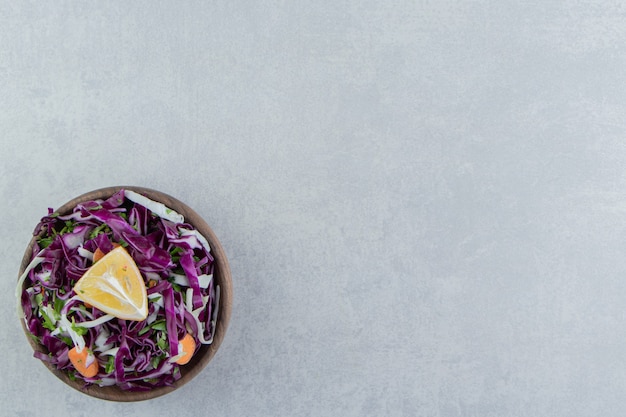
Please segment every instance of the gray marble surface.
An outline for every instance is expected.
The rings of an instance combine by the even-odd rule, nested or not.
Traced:
[[[622,416],[626,395],[626,7],[619,1],[346,1],[289,2],[195,1],[22,2],[1,0],[0,5],[0,208],[2,292],[0,414],[8,416],[60,415],[177,416]],[[149,402],[122,405],[93,399],[67,388],[33,358],[15,315],[14,286],[21,257],[34,225],[45,212],[88,190],[119,184],[142,185],[172,194],[195,208],[214,227],[231,261],[235,294],[232,324],[217,357],[197,379],[174,393]]]

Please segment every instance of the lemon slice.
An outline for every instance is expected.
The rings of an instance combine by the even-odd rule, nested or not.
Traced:
[[[148,314],[146,286],[142,277],[133,259],[124,248],[120,246],[114,249],[105,255],[90,268],[85,273],[74,286],[74,290],[78,298],[104,312],[119,318],[128,320],[141,321],[146,319]]]

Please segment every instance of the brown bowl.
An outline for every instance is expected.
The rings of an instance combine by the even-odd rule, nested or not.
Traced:
[[[134,191],[161,203],[183,215],[186,222],[195,227],[208,241],[215,260],[215,264],[213,276],[220,288],[219,308],[216,328],[213,341],[210,345],[202,345],[189,363],[181,367],[181,378],[172,386],[160,387],[147,391],[126,391],[114,386],[101,387],[94,385],[85,387],[83,381],[78,380],[72,381],[66,373],[57,369],[54,365],[42,362],[49,370],[70,387],[90,396],[106,400],[124,402],[147,400],[158,397],[171,392],[189,382],[209,363],[216,353],[225,335],[231,314],[232,302],[232,285],[230,269],[225,253],[218,239],[207,223],[192,209],[182,202],[164,193],[147,188],[131,186],[116,186],[95,190],[79,196],[64,204],[57,210],[61,215],[70,213],[77,204],[96,199],[106,199],[122,188]],[[21,276],[30,262],[36,238],[32,238],[25,252],[18,276]],[[30,344],[34,350],[47,353],[46,349],[31,338],[25,324],[24,320],[20,319],[23,329]]]

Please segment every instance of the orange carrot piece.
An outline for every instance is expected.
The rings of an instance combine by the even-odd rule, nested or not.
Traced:
[[[104,254],[100,248],[96,248],[93,255],[93,263],[94,263],[101,259],[104,255]]]
[[[180,365],[184,365],[188,363],[191,359],[195,351],[196,345],[194,338],[188,333],[179,341],[179,354],[183,353],[176,362],[176,363]]]
[[[157,285],[157,281],[153,279],[152,279],[148,281],[148,288],[152,288]]]
[[[88,351],[86,347],[79,352],[75,345],[68,353],[68,357],[72,364],[79,373],[88,378],[94,377],[98,373],[98,369],[99,369],[97,360],[95,360],[88,366],[85,364],[87,363]]]
[[[100,248],[96,248],[93,255],[93,263],[95,263],[102,258],[105,254]],[[112,244],[114,248],[116,248],[120,246],[120,244],[114,242],[113,244]]]

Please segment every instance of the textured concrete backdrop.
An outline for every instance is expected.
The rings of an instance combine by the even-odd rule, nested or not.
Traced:
[[[179,1],[36,2],[0,1],[0,269],[3,275],[0,332],[0,399],[2,416],[31,416],[43,410],[55,416],[164,416],[623,416],[626,410],[626,7],[620,1],[321,1],[309,2]],[[232,264],[235,298],[231,329],[213,363],[191,384],[172,394],[147,403],[121,405],[99,401],[68,389],[32,357],[15,315],[14,280],[31,231],[48,206],[56,207],[78,194],[106,185],[133,184],[159,189],[185,201],[206,218],[221,239]]]

